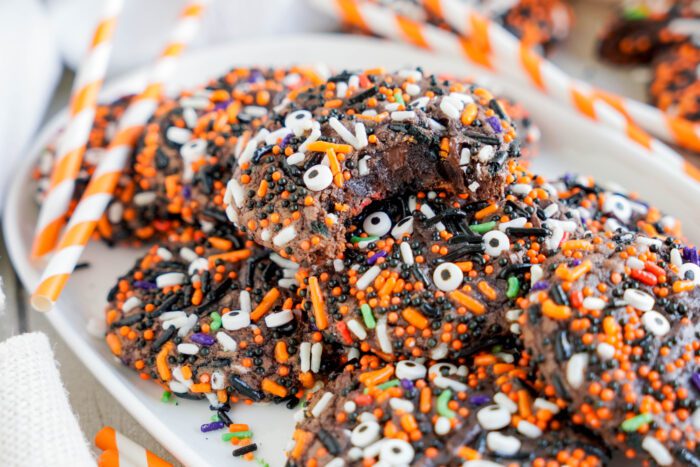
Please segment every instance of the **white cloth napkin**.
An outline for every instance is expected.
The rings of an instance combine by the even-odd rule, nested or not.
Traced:
[[[0,344],[0,411],[2,417],[0,424],[0,465],[10,467],[30,467],[61,466],[72,467],[95,466],[95,462],[70,406],[47,337],[42,333],[29,333],[11,338]]]

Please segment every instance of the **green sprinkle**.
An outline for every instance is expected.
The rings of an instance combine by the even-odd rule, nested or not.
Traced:
[[[242,431],[230,433],[222,433],[221,437],[223,441],[229,441],[233,438],[239,438],[237,439],[246,438],[252,438],[253,434],[252,431],[247,430],[249,431]]]
[[[502,345],[494,345],[492,348],[492,352],[493,354],[500,353],[502,350]]]
[[[374,329],[376,326],[376,322],[373,314],[371,309],[368,304],[361,305],[361,310],[363,318],[365,325],[368,329]]]
[[[506,293],[507,298],[512,299],[517,296],[520,289],[520,282],[518,278],[514,276],[508,277],[508,287]]]
[[[393,379],[381,384],[377,386],[378,388],[383,390],[392,387],[398,386],[399,384],[399,379]]]
[[[218,414],[215,414],[209,419],[213,422],[221,421],[220,420]]]
[[[649,16],[647,12],[644,8],[640,7],[632,8],[625,9],[623,13],[623,17],[628,20],[641,20],[645,19]]]
[[[164,391],[162,394],[161,398],[161,402],[166,403],[170,402],[171,401],[172,393],[168,391]]]
[[[222,322],[220,314],[217,312],[213,312],[209,315],[212,321],[210,324],[210,329],[214,331],[218,330],[222,326]]]
[[[263,459],[261,458],[256,458],[257,463],[262,467],[269,467],[269,463]]]
[[[405,103],[403,99],[402,94],[400,90],[397,90],[395,94],[394,93],[394,97],[397,103],[398,103],[401,105],[405,105]]]
[[[471,225],[469,226],[470,230],[471,230],[476,233],[481,234],[485,233],[495,228],[496,226],[496,222],[494,221],[490,221],[492,222],[488,222],[479,224]]]
[[[351,238],[351,243],[355,244],[363,242],[368,242],[370,243],[375,241],[379,239],[379,237],[377,236],[369,236],[365,237],[353,236]]]
[[[440,395],[437,400],[437,410],[439,414],[448,418],[454,418],[456,414],[450,408],[449,410],[448,404],[451,400],[452,392],[450,389],[445,389]]]
[[[649,413],[643,413],[636,416],[626,420],[620,425],[621,429],[626,432],[633,432],[637,431],[643,425],[652,422],[652,415]]]

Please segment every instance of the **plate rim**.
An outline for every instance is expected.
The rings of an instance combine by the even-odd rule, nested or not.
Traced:
[[[124,409],[174,457],[186,465],[197,465],[208,464],[200,452],[187,443],[182,443],[179,435],[168,427],[167,423],[154,415],[151,411],[118,377],[118,373],[101,361],[101,357],[62,315],[70,311],[63,308],[59,299],[53,311],[46,314],[46,318],[76,356]],[[12,264],[25,288],[32,291],[37,284],[39,279],[37,263],[23,256],[25,252],[20,239],[22,233],[14,220],[22,218],[19,211],[22,201],[23,185],[47,141],[64,124],[68,112],[63,108],[42,125],[41,129],[37,132],[22,161],[14,170],[15,176],[7,191],[2,226],[4,237]],[[273,47],[282,40],[290,42],[307,43],[318,41],[354,42],[360,45],[373,44],[380,47],[402,45],[385,39],[333,33],[301,33],[231,41],[215,45],[199,48],[185,54],[182,59],[185,64],[188,58],[204,54],[215,54],[219,51],[250,47]],[[101,99],[112,96],[143,79],[146,75],[147,66],[115,76],[106,82],[100,95]],[[653,158],[654,170],[663,170],[700,196],[700,184],[695,183],[679,170]],[[523,85],[505,77],[499,77],[502,81],[511,83],[518,88]],[[630,141],[622,140],[633,150],[639,151]],[[568,109],[574,118],[587,120]],[[234,58],[228,66],[235,66],[239,63]],[[609,128],[601,127],[600,131],[615,132]],[[427,53],[423,50],[414,49],[419,53]],[[541,94],[541,99],[552,99]]]

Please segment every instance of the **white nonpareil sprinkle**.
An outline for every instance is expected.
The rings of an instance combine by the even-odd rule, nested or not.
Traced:
[[[179,285],[185,282],[186,276],[182,273],[176,272],[172,272],[159,275],[156,279],[156,284],[158,288],[170,287],[171,286]]]
[[[126,300],[122,306],[122,309],[123,313],[127,313],[133,309],[141,305],[142,301],[137,297],[133,296]]]
[[[343,467],[346,465],[344,460],[342,458],[336,457],[327,463],[325,467]]]
[[[540,437],[542,434],[542,430],[536,425],[525,420],[521,420],[518,424],[517,429],[520,433],[529,438],[535,439]]]
[[[359,340],[363,340],[367,337],[367,333],[364,327],[355,319],[352,319],[346,322],[348,328]]]
[[[389,402],[390,406],[395,410],[400,410],[407,413],[412,413],[415,409],[413,403],[408,400],[400,398],[391,398]]]
[[[166,321],[170,321],[176,319],[182,318],[186,318],[187,314],[183,311],[169,311],[161,314],[158,318],[160,320],[165,322]]]
[[[172,260],[173,256],[173,255],[170,251],[165,248],[161,247],[159,247],[156,252],[157,256],[166,261]]]
[[[291,165],[298,165],[303,164],[303,163],[305,159],[305,155],[301,152],[297,152],[287,157],[286,162]]]
[[[303,373],[309,372],[311,368],[311,343],[307,342],[302,342],[299,347],[300,353],[300,368]]]
[[[359,176],[363,176],[368,175],[370,171],[369,172],[368,162],[370,158],[369,156],[364,156],[358,163]]]
[[[278,247],[283,246],[293,240],[296,236],[295,226],[291,225],[284,228],[277,233],[273,238],[273,244]]]
[[[199,352],[199,348],[200,347],[195,344],[191,343],[182,343],[177,345],[177,351],[182,354],[191,355],[195,355]]]
[[[414,83],[409,83],[405,85],[405,92],[411,96],[415,96],[420,94],[421,90],[420,86]]]
[[[378,320],[377,325],[375,330],[380,347],[381,351],[387,354],[393,354],[393,348],[388,334],[387,325],[387,320],[386,316],[383,316]]]
[[[534,265],[530,267],[531,281],[531,286],[534,286],[537,282],[541,280],[543,276],[543,269],[538,265]]]
[[[192,132],[188,129],[171,126],[166,131],[166,138],[170,141],[177,144],[184,144],[191,138]]]
[[[440,110],[449,118],[454,119],[460,119],[460,110],[454,106],[454,104],[447,98],[443,98],[439,106]]]
[[[629,268],[635,270],[640,270],[644,269],[645,265],[643,261],[642,262],[639,258],[632,256],[628,258],[626,263]]]
[[[196,111],[190,107],[184,108],[182,113],[183,119],[188,128],[192,128],[196,126],[198,118]]]
[[[585,379],[585,372],[587,368],[589,357],[587,353],[578,353],[573,355],[567,363],[566,374],[567,381],[573,388],[577,389],[581,387]]]
[[[443,342],[442,342],[431,351],[431,358],[435,360],[439,360],[446,357],[448,353],[449,349],[447,345]]]
[[[107,211],[108,220],[113,224],[118,224],[122,219],[124,211],[124,207],[123,204],[115,200],[109,207]]]
[[[381,272],[381,268],[375,265],[368,270],[357,280],[356,284],[357,290],[365,290],[378,276]]]
[[[699,428],[700,430],[700,408],[699,408],[695,410],[691,416],[691,423],[694,429],[698,430]]]
[[[401,256],[403,261],[406,265],[410,266],[414,264],[414,256],[411,248],[408,242],[406,240],[400,244],[400,248]]]
[[[560,412],[560,407],[554,403],[542,398],[536,398],[532,406],[538,410],[545,410],[549,412],[554,415]]]
[[[488,433],[486,439],[486,443],[489,450],[504,456],[511,456],[517,453],[520,449],[521,445],[521,441],[514,437],[505,435],[496,431]]]
[[[352,413],[356,410],[357,406],[355,402],[350,400],[349,400],[345,402],[343,406],[343,410],[347,413]]]
[[[417,114],[413,111],[395,111],[391,113],[391,119],[394,121],[403,121],[414,120],[417,116]]]
[[[518,411],[518,407],[516,403],[512,400],[505,394],[502,392],[498,392],[500,393],[495,394],[493,398],[494,402],[498,405],[509,411],[511,413],[515,413]]]
[[[245,193],[243,188],[235,179],[231,179],[227,185],[227,190],[231,195],[236,206],[236,207],[241,208],[243,205],[245,197]]]
[[[679,249],[673,249],[670,254],[671,262],[674,266],[681,267],[683,263],[682,257],[680,252]]]
[[[178,333],[177,332],[178,337],[183,337],[187,335],[194,327],[197,323],[198,319],[197,315],[193,313],[186,318],[184,322],[179,328]]]
[[[608,360],[613,359],[616,351],[615,347],[607,343],[603,342],[598,344],[596,350],[599,357],[604,360]]]
[[[586,297],[583,301],[583,308],[590,310],[601,310],[605,307],[606,303],[604,300],[598,297]]]
[[[323,345],[319,342],[315,342],[311,347],[311,371],[317,374],[320,369],[322,358]]]
[[[198,254],[196,252],[189,248],[184,247],[180,249],[179,254],[182,258],[189,262],[192,262],[200,258]]]
[[[511,416],[508,410],[498,405],[490,405],[481,409],[477,413],[477,419],[482,428],[486,430],[499,430],[509,425],[511,420]]]
[[[440,416],[436,421],[434,426],[434,430],[436,434],[440,436],[445,435],[450,432],[451,428],[451,424],[448,418],[444,417],[445,416]]]
[[[241,311],[245,313],[250,313],[252,310],[252,306],[251,302],[250,293],[247,291],[241,291],[240,295],[239,296],[239,302]]]
[[[343,261],[340,259],[337,259],[333,260],[333,266],[335,271],[337,272],[341,272],[343,271],[345,267]]]
[[[647,435],[642,442],[642,448],[648,452],[660,466],[667,466],[673,464],[674,459],[665,446],[659,441],[651,435]]]
[[[226,333],[222,331],[218,331],[216,335],[216,339],[221,346],[223,350],[234,352],[237,348],[237,344],[235,340],[230,336]]]
[[[291,310],[283,310],[279,312],[269,313],[264,317],[266,325],[270,328],[274,328],[282,326],[292,321],[294,317]]]
[[[321,415],[326,408],[327,408],[334,396],[332,392],[325,392],[311,410],[312,417],[317,417]]]
[[[151,191],[142,192],[137,194],[133,196],[133,203],[137,206],[145,206],[153,203],[156,201],[157,197],[156,193]]]
[[[524,227],[528,220],[524,217],[519,217],[506,222],[500,223],[498,226],[498,230],[505,233],[507,229],[512,227],[519,228]]]
[[[478,151],[477,156],[478,160],[483,163],[490,162],[488,161],[492,160],[495,154],[495,150],[493,146],[485,145]]]

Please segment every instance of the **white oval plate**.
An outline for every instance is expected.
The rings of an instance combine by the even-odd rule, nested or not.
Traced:
[[[325,63],[333,69],[383,66],[390,70],[412,65],[422,65],[427,71],[474,77],[519,100],[531,111],[533,119],[542,130],[541,154],[536,162],[536,169],[546,175],[558,175],[566,171],[592,175],[601,180],[615,182],[630,190],[642,192],[645,198],[681,219],[690,238],[700,239],[700,217],[695,205],[700,199],[700,186],[675,170],[648,156],[626,139],[545,99],[535,91],[489,75],[466,64],[427,53],[402,45],[365,37],[337,35],[302,35],[230,44],[196,52],[184,58],[173,77],[173,87],[178,88],[200,84],[236,65],[277,65]],[[48,316],[49,320],[85,365],[137,420],[178,459],[187,465],[250,465],[231,457],[232,446],[219,440],[220,433],[202,434],[198,427],[210,420],[206,404],[184,400],[175,405],[160,402],[161,391],[155,384],[140,380],[136,374],[118,364],[102,341],[91,337],[84,326],[90,317],[102,318],[106,294],[118,276],[129,268],[140,252],[128,249],[110,249],[100,243],[92,243],[83,257],[91,267],[76,272],[54,310]],[[37,283],[42,265],[28,259],[37,211],[33,198],[33,185],[30,181],[30,170],[41,149],[65,120],[65,112],[53,119],[42,131],[14,179],[7,202],[4,221],[4,232],[12,260],[25,286],[31,291]],[[272,466],[284,466],[283,450],[293,431],[292,412],[281,406],[236,406],[232,412],[234,422],[249,423],[260,448],[257,454]],[[104,98],[114,98],[123,93],[138,91],[146,73],[138,72],[114,81],[104,89]]]

